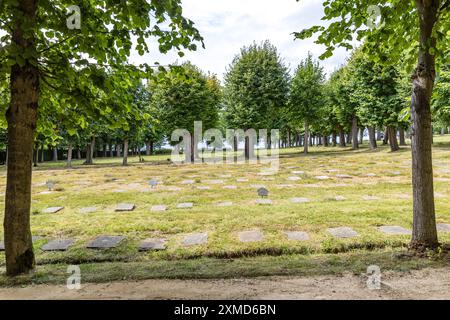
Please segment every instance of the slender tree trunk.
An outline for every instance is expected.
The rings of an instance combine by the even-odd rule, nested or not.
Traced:
[[[405,134],[405,130],[403,128],[399,128],[399,138],[400,146],[406,146],[407,144],[406,145]]]
[[[327,135],[323,135],[323,140],[322,138],[323,142],[323,145],[326,147],[330,146],[329,145],[328,137]]]
[[[337,135],[335,131],[333,131],[332,134],[332,145],[334,148],[337,144]]]
[[[358,128],[357,117],[355,116],[353,116],[352,123],[352,149],[355,150],[359,148],[358,143]]]
[[[386,127],[383,140],[383,145],[387,145],[388,144],[389,136],[388,128]]]
[[[77,158],[80,159],[82,158],[81,154],[81,150],[79,149],[77,149]]]
[[[370,126],[368,128],[369,139],[369,143],[370,149],[376,149],[377,147],[377,143],[375,133],[375,128]]]
[[[364,132],[364,127],[361,127],[359,130],[359,144],[361,145],[363,144]]]
[[[382,133],[379,127],[378,129],[377,127],[376,132],[376,139],[377,141],[381,141],[382,140],[382,136],[381,138]]]
[[[52,160],[53,162],[57,162],[58,160],[58,152],[56,146],[53,150],[53,156]]]
[[[91,142],[91,156],[92,162],[95,154],[96,156],[96,141],[95,136],[93,136]]]
[[[346,146],[345,133],[343,129],[340,129],[339,134],[339,145],[340,147],[344,147]]]
[[[147,141],[146,144],[146,154],[147,156],[151,155],[150,150],[150,141]]]
[[[412,173],[413,195],[413,226],[412,239],[410,245],[410,249],[421,251],[427,248],[434,248],[438,246],[438,241],[435,214],[433,183],[432,154],[432,139],[431,112],[430,103],[436,74],[435,67],[435,59],[434,55],[430,54],[429,45],[434,46],[436,41],[432,34],[434,26],[437,20],[437,12],[441,2],[437,0],[416,0],[416,4],[419,13],[420,29],[420,42],[418,64],[413,77],[413,91],[411,105],[411,110],[412,132],[411,136],[412,142]]]
[[[40,158],[39,162],[43,163],[45,159],[45,155],[44,144],[42,144],[41,147],[41,151]]]
[[[107,144],[103,144],[103,156],[102,154],[103,158],[105,158],[107,157]]]
[[[309,133],[309,125],[307,121],[305,121],[304,124],[304,154],[307,154],[308,152],[308,142],[310,138]]]
[[[388,138],[389,144],[392,152],[398,151],[399,149],[399,147],[396,134],[396,128],[392,126],[387,126]]]
[[[111,143],[110,142],[108,149],[109,147],[109,157],[113,157],[114,153],[113,155],[113,147]]]
[[[128,146],[129,142],[127,137],[124,141],[123,146],[124,144],[123,153],[123,161],[122,165],[125,166],[129,165],[128,164],[128,151],[129,147]]]
[[[6,274],[12,276],[27,273],[34,268],[35,263],[30,226],[31,191],[32,173],[32,162],[34,139],[38,114],[39,82],[39,71],[37,67],[37,59],[29,57],[22,66],[15,64],[11,66],[10,83],[10,104],[6,114],[8,126],[8,150],[7,173],[7,183],[5,201],[4,228],[4,234],[6,265]],[[20,50],[28,52],[36,52],[35,34],[29,31],[25,37],[23,28],[25,24],[21,21],[26,21],[26,26],[32,31],[36,25],[37,0],[25,0],[17,2],[16,12],[13,16],[12,27],[12,43]]]
[[[68,145],[67,162],[67,167],[71,168],[72,166],[72,154],[73,148],[72,144],[70,144]]]

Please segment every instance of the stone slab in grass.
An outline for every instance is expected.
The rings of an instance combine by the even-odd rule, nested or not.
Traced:
[[[80,209],[79,208],[78,213],[83,214],[92,213],[97,211],[97,207],[85,207]]]
[[[240,241],[245,243],[252,242],[262,241],[265,238],[260,230],[252,230],[250,231],[245,231],[239,232],[238,236]]]
[[[123,189],[116,189],[111,192],[116,193],[124,193],[127,191]]]
[[[411,230],[398,226],[380,226],[378,229],[379,231],[389,235],[411,235]]]
[[[118,204],[115,210],[117,212],[133,211],[135,209],[135,205],[130,203],[122,203]]]
[[[167,248],[165,239],[155,238],[150,238],[144,240],[139,244],[138,249],[140,251],[163,250],[165,250]]]
[[[209,186],[197,186],[197,189],[200,190],[209,190],[212,188]]]
[[[378,176],[374,173],[367,173],[366,176],[369,177],[373,177]]]
[[[305,232],[299,231],[287,231],[283,232],[285,233],[288,239],[288,240],[297,241],[306,241],[310,239],[309,234]]]
[[[210,184],[222,184],[225,182],[222,180],[206,180],[202,182],[205,182],[203,183]]]
[[[46,251],[65,251],[76,242],[75,241],[74,239],[62,239],[60,240],[51,240],[47,243],[41,247],[41,250]]]
[[[318,180],[327,180],[331,178],[328,176],[322,175],[324,176],[316,176],[315,178]]]
[[[358,233],[351,228],[349,227],[339,227],[335,228],[328,228],[327,230],[333,237],[338,238],[352,238],[358,236]]]
[[[42,195],[46,195],[51,194],[54,192],[50,191],[42,191],[37,194]]]
[[[177,206],[177,208],[182,209],[192,208],[193,207],[193,203],[189,202],[185,202],[187,203],[179,203]]]
[[[228,185],[221,187],[224,189],[228,189],[232,190],[237,189],[237,186],[233,185]]]
[[[290,181],[296,181],[303,180],[299,177],[295,176],[290,176],[292,177],[288,177],[287,180]]]
[[[264,188],[265,188],[265,186],[260,184],[251,184],[250,187],[253,188],[257,189]]]
[[[183,190],[183,189],[178,187],[172,186],[171,186],[167,187],[168,192],[169,191],[172,191],[177,192]]]
[[[290,172],[293,174],[304,174],[304,171],[295,170],[295,171]]]
[[[376,196],[366,195],[367,196],[363,196],[362,199],[367,201],[371,201],[380,200],[380,198]]]
[[[336,201],[344,201],[347,199],[343,196],[335,196],[334,199]]]
[[[273,203],[273,201],[269,199],[257,199],[256,202],[256,204],[261,205],[272,205]]]
[[[304,203],[309,202],[309,199],[305,198],[293,197],[295,198],[291,198],[290,201],[293,203]]]
[[[91,241],[87,246],[87,248],[94,249],[108,249],[117,247],[125,238],[126,237],[120,236],[100,236]]]
[[[167,210],[167,206],[163,205],[153,205],[150,210],[150,211],[155,212],[160,212],[165,211]]]
[[[183,240],[183,245],[186,246],[190,246],[206,244],[208,240],[208,234],[206,233],[193,233],[185,236]]]
[[[336,177],[342,179],[352,179],[353,177],[353,176],[346,174],[336,174]]]
[[[249,180],[245,178],[240,178],[235,180],[237,181],[235,182],[248,182]]]
[[[182,183],[180,184],[185,185],[194,184],[195,182],[195,180],[185,180],[180,182]]]
[[[217,205],[219,207],[223,207],[232,206],[233,204],[233,202],[229,201],[224,201],[222,202],[218,202]]]
[[[440,232],[446,233],[450,233],[450,224],[439,223],[438,225],[437,223],[437,231]]]
[[[40,236],[32,236],[32,242],[38,241],[39,240],[43,238]],[[4,251],[5,249],[5,247],[4,242],[0,241],[0,251]]]
[[[42,212],[42,213],[47,214],[53,214],[58,212],[64,209],[64,207],[49,207],[45,209]]]

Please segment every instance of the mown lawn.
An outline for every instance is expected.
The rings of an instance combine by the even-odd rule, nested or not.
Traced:
[[[122,167],[120,158],[97,159],[94,166],[85,166],[75,160],[74,169],[66,169],[63,162],[42,164],[33,174],[32,234],[43,238],[35,242],[36,258],[39,266],[34,278],[44,282],[53,279],[50,274],[64,271],[66,264],[79,264],[92,275],[91,281],[106,281],[120,278],[117,272],[111,275],[111,270],[123,270],[123,277],[141,278],[150,277],[222,277],[301,273],[307,269],[309,274],[333,269],[333,261],[340,266],[337,270],[353,269],[358,271],[377,257],[386,267],[406,268],[434,264],[428,261],[405,262],[401,260],[389,262],[392,254],[404,249],[410,236],[389,236],[379,232],[376,227],[383,225],[396,225],[412,229],[411,158],[409,147],[392,154],[386,146],[372,152],[365,146],[357,151],[335,147],[315,147],[307,157],[298,149],[281,149],[280,171],[273,175],[261,175],[261,165],[171,165],[166,160],[169,156],[145,157],[146,163],[139,163],[137,158],[131,158],[127,167]],[[435,137],[434,153],[436,204],[437,223],[450,223],[450,136]],[[118,248],[102,251],[86,249],[86,244],[98,235],[122,235],[127,238]],[[77,241],[67,252],[44,252],[39,249],[48,239],[73,238]],[[137,247],[140,241],[147,238],[164,238],[168,240],[167,250],[155,252],[138,252]],[[194,232],[208,232],[208,244],[186,248],[181,242],[184,235]],[[337,240],[327,233],[327,228],[349,226],[359,233],[359,237]],[[238,240],[237,232],[260,229],[266,237],[261,242],[243,243]],[[274,202],[272,206],[257,205],[256,185],[264,185],[270,192],[269,198]],[[306,231],[311,238],[307,241],[288,241],[283,231]],[[115,205],[123,202],[134,203],[137,208],[131,212],[114,212]],[[47,180],[56,181],[55,190],[49,194],[42,194]],[[64,210],[55,214],[44,214],[41,210],[53,206],[64,206]],[[0,172],[0,195],[4,200],[5,172],[3,167]],[[166,212],[152,212],[148,209],[153,205],[168,205]],[[193,209],[175,209],[180,202],[194,202]],[[154,177],[163,183],[152,190],[147,181]],[[97,206],[97,212],[81,214],[79,208]],[[293,203],[289,200],[295,197],[308,198],[308,203]],[[440,242],[450,242],[450,233],[440,233]],[[217,207],[217,202],[232,201],[231,207]],[[4,271],[5,255],[0,252],[0,271]],[[222,184],[208,184],[207,180],[223,180]],[[4,201],[0,203],[0,219],[3,219]],[[376,196],[379,200],[363,200],[364,196]],[[287,179],[296,175],[302,179],[295,182]],[[195,180],[190,186],[181,183],[186,180]],[[318,180],[317,176],[329,176],[328,180]],[[200,190],[197,186],[209,186],[210,190]],[[335,196],[342,196],[346,200],[336,201]],[[222,188],[233,184],[237,189]],[[305,171],[301,175],[291,171]],[[345,179],[337,175],[351,175]],[[236,179],[249,179],[238,183]],[[170,187],[181,188],[177,192]]]

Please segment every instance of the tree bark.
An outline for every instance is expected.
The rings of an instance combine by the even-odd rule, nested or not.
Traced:
[[[345,133],[343,129],[340,129],[339,134],[339,143],[340,147],[346,147]]]
[[[38,114],[38,103],[40,86],[39,73],[37,66],[37,59],[30,57],[22,66],[15,64],[11,67],[10,82],[10,104],[6,114],[8,126],[8,150],[7,173],[7,183],[5,199],[4,234],[6,265],[6,275],[11,276],[27,273],[34,268],[35,262],[30,225],[32,162],[34,139]],[[36,29],[36,23],[37,0],[25,0],[18,2],[15,16],[20,18],[13,18],[12,29],[12,42],[18,49],[23,51],[36,50],[35,33],[31,31],[24,34],[23,18],[29,31]]]
[[[307,121],[305,121],[304,124],[304,154],[307,154],[309,146],[308,147],[310,137],[309,136],[309,126]]]
[[[399,149],[399,147],[397,139],[397,134],[396,136],[397,131],[395,127],[391,126],[387,126],[388,139],[391,151],[392,152],[398,151]]]
[[[387,145],[388,144],[389,136],[388,128],[386,127],[383,140],[383,145]]]
[[[358,141],[358,124],[357,117],[354,115],[352,119],[352,132],[351,130],[352,136],[352,149],[355,150],[359,148]]]
[[[128,139],[124,139],[124,141],[123,146],[124,144],[123,153],[123,160],[122,164],[123,166],[127,166],[128,164],[128,151],[129,147],[128,146],[129,142]]]
[[[81,150],[79,149],[77,149],[77,158],[79,159],[83,158],[81,156]]]
[[[412,79],[413,85],[413,91],[411,103],[411,110],[412,132],[411,136],[412,152],[412,173],[413,195],[413,229],[410,249],[422,251],[428,248],[434,248],[439,245],[438,241],[435,214],[433,183],[432,154],[432,135],[430,102],[436,75],[435,66],[435,56],[430,53],[429,46],[434,47],[436,40],[433,36],[433,29],[436,22],[440,1],[436,0],[416,0],[416,5],[419,13],[420,29],[420,42],[418,64]]]
[[[42,144],[41,147],[41,153],[39,162],[41,162],[41,163],[45,161],[45,155],[44,144]]]
[[[381,135],[381,131],[378,127],[376,130],[376,139],[377,141],[381,141],[382,139]]]
[[[399,138],[400,146],[406,146],[407,144],[406,145],[405,134],[405,130],[403,128],[399,128]]]
[[[369,139],[369,143],[370,149],[376,149],[377,147],[377,143],[375,133],[375,128],[369,126],[368,129]]]
[[[53,150],[53,156],[52,161],[57,162],[58,160],[58,152],[56,146]]]
[[[362,128],[359,128],[359,144],[361,145],[363,144],[364,134],[364,127],[360,127]]]
[[[68,145],[67,162],[67,167],[71,168],[72,166],[72,154],[73,148],[72,144],[70,144]]]
[[[337,135],[335,131],[333,131],[332,134],[332,145],[334,148],[337,144]]]

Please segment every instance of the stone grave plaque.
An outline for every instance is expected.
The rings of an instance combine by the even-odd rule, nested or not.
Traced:
[[[222,201],[224,202],[219,202],[218,201],[217,206],[222,207],[232,206],[233,204],[233,202],[229,201]]]
[[[186,246],[190,246],[199,245],[207,243],[208,239],[208,234],[206,233],[193,233],[185,236],[183,240],[183,245]]]
[[[135,209],[135,205],[130,203],[122,203],[118,204],[115,210],[116,212],[133,211]]]
[[[92,213],[97,211],[97,208],[95,207],[85,207],[80,209],[77,211],[81,214],[83,214]]]
[[[335,228],[331,228],[327,229],[328,233],[330,233],[333,237],[338,238],[350,238],[358,236],[358,233],[351,228],[349,227],[339,227]]]
[[[64,207],[51,207],[44,209],[42,212],[42,213],[47,214],[53,214],[58,212],[64,209]]]
[[[76,242],[75,241],[74,239],[62,239],[60,240],[51,240],[47,243],[41,247],[41,250],[46,251],[65,251]]]
[[[167,248],[165,239],[155,238],[144,239],[140,244],[139,243],[138,250],[141,251],[160,250],[164,250]]]
[[[150,210],[153,212],[160,212],[165,211],[167,210],[167,206],[163,205],[153,205]]]
[[[450,224],[439,223],[438,225],[437,223],[437,230],[440,232],[446,233],[450,233]]]
[[[256,199],[256,204],[261,205],[272,205],[273,203],[273,201],[269,199],[258,199],[257,201]]]
[[[186,209],[191,208],[193,207],[193,203],[189,202],[185,202],[187,203],[179,203],[177,206],[177,208],[182,209]]]
[[[238,236],[240,241],[245,243],[252,242],[262,241],[265,238],[260,230],[252,230],[250,231],[245,231],[239,232]]]
[[[301,198],[295,197],[290,199],[292,203],[304,203],[309,202],[309,199],[305,198]]]
[[[408,230],[402,227],[398,226],[381,226],[377,229],[381,232],[390,235],[410,235],[412,234],[411,230]]]
[[[286,231],[283,233],[285,233],[288,239],[288,240],[297,241],[306,241],[310,239],[308,233],[300,231]]]
[[[106,249],[113,248],[117,247],[120,243],[122,241],[126,238],[122,236],[100,236],[91,241],[87,246],[87,248],[96,249]]]

